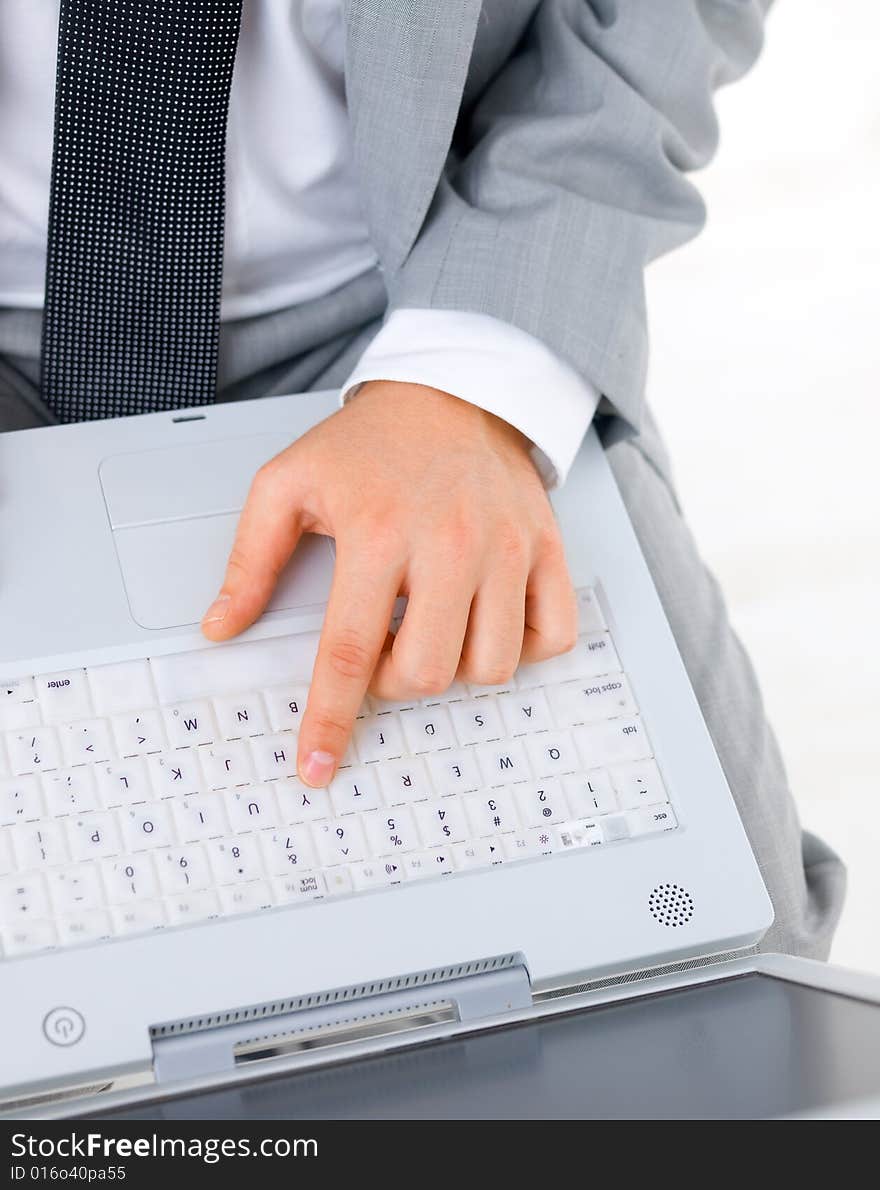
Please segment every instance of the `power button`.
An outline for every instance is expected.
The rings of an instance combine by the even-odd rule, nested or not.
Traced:
[[[80,1041],[84,1034],[86,1028],[84,1018],[77,1010],[64,1006],[54,1008],[47,1013],[43,1021],[43,1031],[46,1038],[53,1045],[63,1047],[69,1047]]]

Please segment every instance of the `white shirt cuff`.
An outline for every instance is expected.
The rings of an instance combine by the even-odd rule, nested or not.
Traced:
[[[533,442],[532,458],[548,488],[563,483],[592,419],[600,397],[595,388],[537,338],[503,321],[482,313],[442,309],[404,308],[394,311],[366,349],[340,392],[344,403],[365,381],[382,380],[426,385],[461,398],[505,420]]]

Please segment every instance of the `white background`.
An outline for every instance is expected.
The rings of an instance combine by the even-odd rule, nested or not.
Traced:
[[[753,72],[719,96],[722,143],[716,162],[696,180],[709,205],[709,225],[700,238],[649,270],[649,293],[653,343],[649,393],[672,453],[680,494],[705,557],[724,585],[736,626],[756,664],[804,825],[825,837],[848,862],[851,889],[831,959],[880,973],[880,385],[880,237],[880,7],[872,0],[783,0],[770,12],[765,53]]]

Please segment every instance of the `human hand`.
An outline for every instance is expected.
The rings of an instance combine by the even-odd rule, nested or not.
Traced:
[[[316,787],[328,785],[344,753],[366,690],[389,701],[442,694],[457,676],[471,683],[494,685],[508,681],[520,661],[538,661],[573,648],[577,633],[577,609],[559,531],[525,437],[503,420],[449,394],[421,385],[374,381],[366,385],[342,408],[259,469],[242,512],[220,595],[202,621],[203,634],[215,642],[235,636],[259,618],[303,532],[331,535],[336,541],[336,565],[308,700],[298,740],[298,770],[303,782]],[[397,595],[408,596],[407,610],[395,638],[387,633]]]

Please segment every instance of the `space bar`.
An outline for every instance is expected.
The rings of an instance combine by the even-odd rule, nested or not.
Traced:
[[[166,704],[213,696],[244,692],[286,683],[307,684],[310,680],[319,638],[318,631],[275,638],[270,638],[215,646],[190,652],[151,658],[151,665],[160,702]]]

